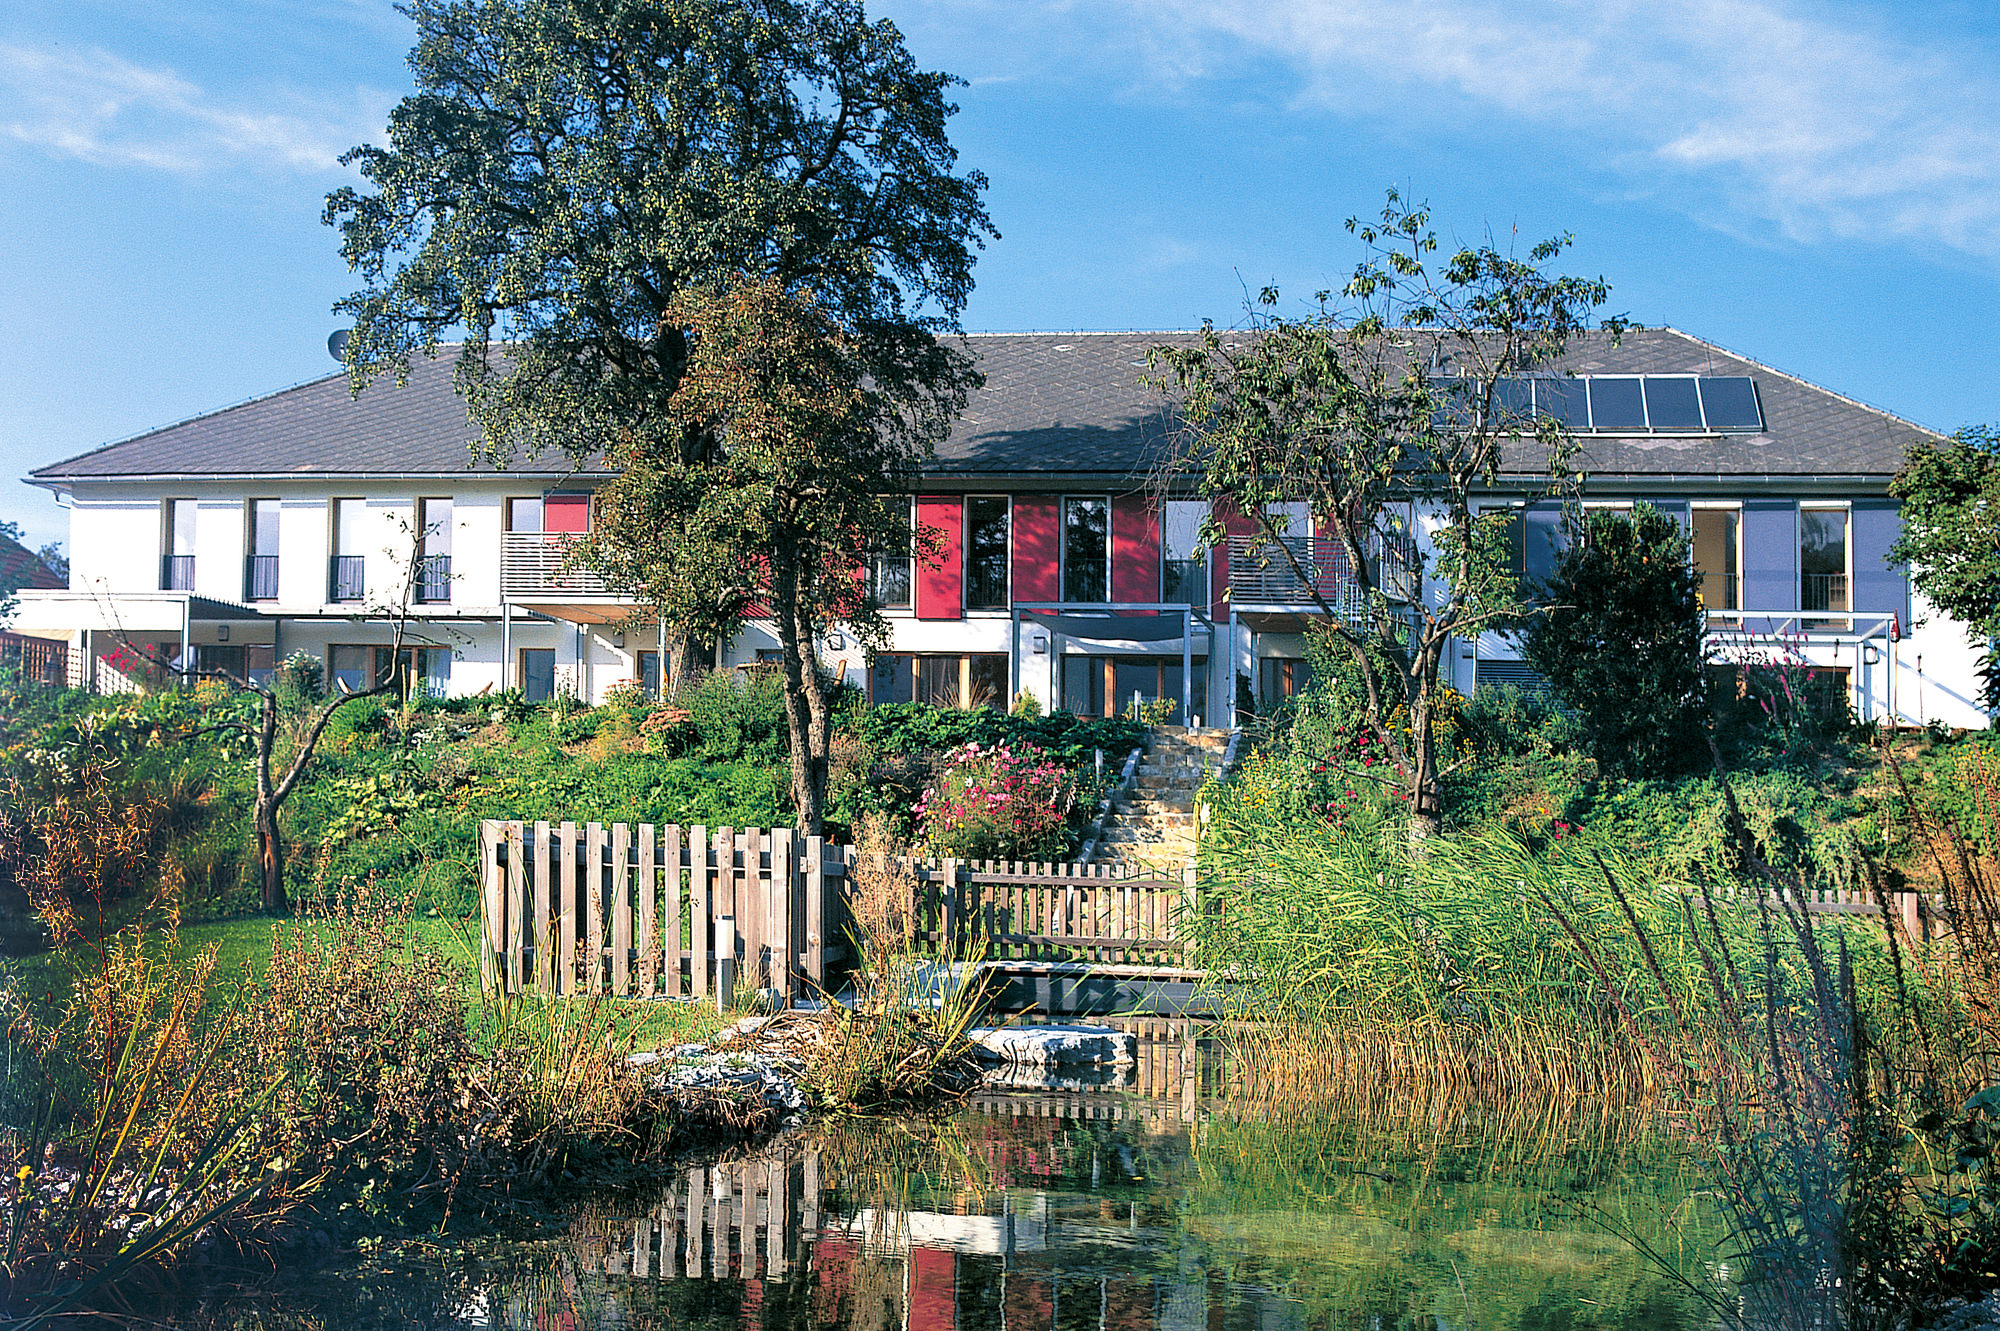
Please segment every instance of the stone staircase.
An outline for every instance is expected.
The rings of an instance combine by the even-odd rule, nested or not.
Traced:
[[[1204,780],[1221,766],[1229,738],[1226,730],[1193,730],[1175,725],[1151,728],[1131,788],[1115,799],[1093,857],[1096,862],[1128,864],[1175,875],[1195,856],[1197,832],[1195,797]]]

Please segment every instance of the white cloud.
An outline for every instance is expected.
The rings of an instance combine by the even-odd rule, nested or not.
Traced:
[[[1342,111],[1469,118],[1466,127],[1499,141],[1524,126],[1569,135],[1645,189],[1718,196],[1724,209],[1753,217],[1797,240],[1836,237],[1940,243],[1979,256],[2000,255],[2000,86],[1979,53],[1945,49],[1816,17],[1783,0],[1698,0],[1690,5],[1637,0],[1129,0],[1128,20],[1145,25],[1144,50],[1163,53],[1155,71],[1167,80],[1226,76],[1247,51],[1293,65],[1303,75],[1303,99]]]
[[[146,68],[100,48],[82,51],[0,44],[0,135],[51,153],[104,165],[135,166],[191,175],[244,164],[314,174],[338,171],[338,156],[384,123],[380,110],[357,95],[350,114],[325,114],[314,108],[292,113],[224,105],[170,69]]]

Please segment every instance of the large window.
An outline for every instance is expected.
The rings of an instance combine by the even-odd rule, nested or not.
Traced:
[[[1801,610],[1843,613],[1849,609],[1848,512],[1844,507],[1813,508],[1802,507],[1800,513]]]
[[[509,499],[507,505],[508,531],[518,533],[539,533],[544,529],[544,501],[538,497],[520,497]]]
[[[519,677],[526,702],[545,702],[553,699],[555,690],[555,653],[553,649],[521,649],[519,656]]]
[[[885,608],[909,608],[912,604],[913,575],[912,558],[905,544],[902,548],[871,553],[868,560],[871,593],[879,605]],[[910,532],[910,501],[906,498],[900,502],[905,515],[904,530]]]
[[[365,501],[358,499],[333,499],[332,504],[333,551],[330,561],[328,599],[332,602],[351,602],[363,600],[366,594],[366,564],[363,531]]]
[[[328,672],[330,685],[335,692],[361,692],[393,681],[401,695],[416,689],[426,696],[441,698],[449,695],[453,652],[443,647],[406,647],[399,650],[388,646],[334,645],[329,650]]]
[[[1004,705],[1008,664],[1006,655],[992,654],[956,655],[920,655],[904,653],[878,653],[873,658],[870,674],[870,702],[876,704],[918,702],[943,707],[967,708]]]
[[[1007,609],[1009,603],[1010,544],[1009,539],[1009,500],[1005,497],[975,496],[966,501],[965,522],[966,608],[973,610]]]
[[[1101,603],[1109,601],[1109,504],[1103,498],[1069,498],[1064,500],[1064,536],[1062,582],[1064,602]]]
[[[1207,515],[1207,505],[1202,502],[1171,500],[1164,505],[1162,528],[1162,555],[1163,559],[1162,598],[1164,602],[1206,606],[1210,600],[1206,563],[1199,545],[1200,528]]]
[[[247,601],[277,600],[279,581],[280,523],[281,506],[277,499],[254,499],[249,502],[244,595]]]
[[[451,596],[453,504],[450,498],[427,498],[417,500],[418,537],[420,552],[418,566],[413,572],[415,599],[420,602],[448,602]]]
[[[193,499],[170,499],[165,502],[161,577],[160,586],[162,590],[192,591],[194,586],[194,575],[197,505]]]
[[[1691,513],[1692,558],[1699,580],[1703,609],[1710,615],[1731,614],[1741,609],[1739,594],[1741,513],[1737,507],[1697,507]]]

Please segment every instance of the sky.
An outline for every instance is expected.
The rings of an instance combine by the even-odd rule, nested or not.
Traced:
[[[1339,284],[1359,255],[1343,221],[1379,211],[1388,186],[1428,203],[1443,239],[1519,246],[1569,232],[1563,270],[1610,281],[1609,311],[1675,327],[1940,431],[1999,419],[2000,291],[2000,13],[1986,1],[1580,0],[869,0],[868,12],[897,22],[918,62],[962,77],[950,131],[962,164],[989,176],[988,209],[1001,236],[980,256],[966,330],[1179,329],[1241,320],[1246,296],[1270,283],[1298,298]],[[407,92],[412,23],[383,0],[15,0],[0,17],[0,472],[9,478],[89,448],[329,373],[330,305],[355,285],[320,214],[326,191],[356,180],[337,160],[347,147],[381,138],[388,111]],[[65,536],[65,517],[46,493],[0,478],[0,511],[37,545]]]

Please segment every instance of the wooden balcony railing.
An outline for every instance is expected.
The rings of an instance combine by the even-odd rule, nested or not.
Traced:
[[[507,595],[542,594],[599,596],[608,594],[605,584],[595,572],[577,567],[565,567],[578,537],[568,533],[533,533],[511,532],[505,534],[503,547],[502,588]]]

